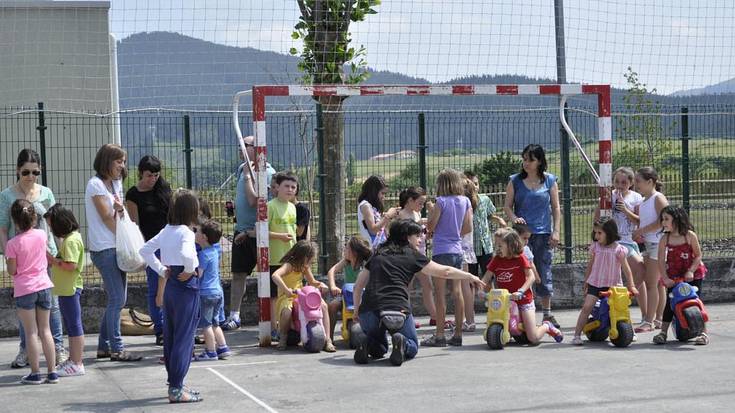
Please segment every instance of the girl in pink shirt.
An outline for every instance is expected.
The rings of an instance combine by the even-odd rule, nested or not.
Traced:
[[[47,235],[43,230],[34,229],[38,217],[32,204],[24,199],[18,199],[12,204],[10,212],[16,229],[16,235],[7,242],[5,252],[7,272],[13,277],[14,291],[18,316],[25,331],[27,355],[32,372],[22,378],[21,382],[26,384],[57,383],[55,348],[49,325],[49,318],[51,306],[51,289],[53,285],[47,273],[47,262],[46,251]],[[48,367],[47,377],[42,377],[39,364],[40,352],[36,336],[40,338],[43,351]]]
[[[593,228],[593,242],[589,249],[590,257],[586,271],[584,288],[586,293],[584,303],[578,318],[572,344],[577,345],[582,345],[581,332],[601,292],[607,291],[611,286],[621,285],[621,268],[626,277],[626,284],[629,291],[637,296],[638,292],[634,285],[631,269],[626,260],[627,248],[617,242],[620,238],[616,222],[612,219],[604,217],[595,221]]]

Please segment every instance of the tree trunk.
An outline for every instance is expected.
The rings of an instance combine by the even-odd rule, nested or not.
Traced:
[[[328,96],[318,98],[323,108],[324,144],[323,148],[325,169],[325,199],[319,201],[325,204],[325,216],[320,218],[326,220],[326,231],[324,235],[326,244],[326,251],[320,252],[327,254],[327,268],[319,269],[325,273],[332,266],[341,259],[345,238],[345,195],[346,191],[345,182],[344,149],[344,115],[342,111],[342,103],[343,97]]]

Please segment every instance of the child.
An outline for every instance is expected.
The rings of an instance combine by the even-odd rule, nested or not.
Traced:
[[[462,325],[462,330],[468,332],[474,332],[476,328],[474,317],[475,316],[474,295],[472,285],[468,279],[461,281],[461,287],[464,303],[464,312],[466,321]],[[474,223],[476,214],[473,213],[473,220],[472,230],[462,237],[463,261],[462,271],[468,272],[471,265],[477,266],[478,259],[475,253],[474,244]],[[479,198],[476,187],[470,179],[465,177],[464,180],[464,195],[470,200],[470,204],[473,212],[478,208],[479,202]]]
[[[361,237],[357,236],[352,236],[345,245],[343,252],[343,259],[330,268],[327,274],[329,289],[333,297],[338,298],[341,296],[341,289],[337,287],[335,280],[335,274],[342,272],[344,276],[344,283],[355,283],[358,275],[364,264],[371,255],[371,249],[369,243]],[[342,298],[335,299],[328,305],[330,321],[330,331],[333,337],[337,319],[337,313],[342,309]]]
[[[203,330],[205,349],[201,354],[195,356],[195,361],[202,361],[224,359],[232,355],[226,343],[224,335],[219,325],[220,319],[220,311],[223,306],[223,291],[220,281],[219,264],[222,252],[219,242],[223,234],[218,223],[212,220],[204,220],[195,231],[195,241],[202,248],[198,253],[200,284],[200,316],[199,327]]]
[[[44,216],[54,236],[62,240],[58,258],[49,256],[48,261],[52,268],[52,274],[54,286],[54,294],[59,296],[59,305],[69,339],[70,357],[64,362],[57,366],[59,376],[80,376],[85,374],[85,369],[83,363],[84,337],[80,300],[83,284],[81,273],[85,263],[85,254],[84,245],[79,231],[79,225],[72,211],[57,203],[46,212]]]
[[[364,238],[369,241],[374,249],[386,239],[385,234],[385,229],[392,219],[396,217],[398,212],[397,208],[390,208],[384,215],[384,199],[388,188],[382,177],[374,175],[366,179],[362,186],[360,194],[358,198],[358,209],[357,213],[359,233]]]
[[[194,333],[199,320],[200,303],[199,294],[199,278],[195,273],[198,263],[195,241],[195,235],[191,228],[198,222],[198,213],[199,209],[197,197],[190,191],[181,189],[175,192],[167,219],[168,224],[153,238],[146,243],[139,252],[149,266],[160,275],[156,304],[163,307],[164,326],[163,331],[164,343],[164,361],[168,375],[168,397],[170,403],[181,403],[198,402],[203,400],[199,393],[184,386],[184,380],[189,368],[194,348]],[[155,254],[155,250],[160,250],[160,261]]]
[[[463,177],[458,171],[451,169],[444,169],[438,175],[436,181],[436,191],[437,195],[436,204],[429,215],[427,225],[428,232],[433,235],[433,255],[432,260],[437,263],[453,267],[462,270],[463,252],[461,238],[472,230],[472,211],[469,199],[464,196]],[[447,345],[462,346],[462,324],[464,317],[464,302],[461,290],[461,282],[457,281],[453,282],[453,295],[455,302],[455,317],[454,334],[451,339],[447,341],[444,336],[446,305],[446,279],[435,279],[436,297],[436,318],[437,322],[435,334],[424,340],[421,345],[436,347],[443,347]]]
[[[311,242],[303,240],[296,243],[281,259],[282,266],[272,274],[272,278],[278,287],[278,298],[276,302],[277,313],[280,319],[279,324],[281,339],[278,343],[277,350],[284,350],[288,347],[286,337],[292,325],[292,314],[294,297],[297,290],[303,287],[302,281],[305,277],[309,285],[319,288],[326,289],[326,285],[316,280],[311,271],[311,265],[316,253],[315,247]],[[331,340],[330,319],[326,303],[322,300],[323,325],[327,336],[324,351],[331,352],[337,351]]]
[[[421,217],[421,211],[426,203],[426,193],[424,189],[420,187],[410,187],[400,192],[399,199],[400,212],[398,214],[398,219],[409,219],[419,224],[424,228],[424,232],[420,235],[419,252],[424,255],[427,255],[426,242],[426,219]],[[430,316],[430,325],[436,325],[436,310],[433,295],[432,283],[430,277],[421,273],[417,273],[414,278],[419,280],[421,287],[423,304]],[[420,328],[420,324],[416,321],[416,328]]]
[[[17,313],[25,332],[27,357],[32,371],[21,379],[22,384],[40,384],[45,381],[40,372],[39,358],[40,352],[37,336],[40,340],[47,365],[46,383],[58,383],[59,377],[55,368],[56,364],[55,348],[49,325],[49,317],[53,284],[47,275],[47,262],[46,253],[47,235],[43,230],[35,229],[37,215],[32,204],[24,199],[17,199],[12,203],[10,212],[17,234],[7,242],[5,252],[7,272],[13,277],[14,293],[17,309]]]
[[[534,256],[529,246],[528,247],[528,242],[532,234],[530,228],[526,224],[514,223],[511,228],[518,233],[521,238],[523,242],[523,254],[529,262],[534,275],[535,284],[541,284],[541,279],[534,263]]]
[[[631,237],[635,240],[643,239],[645,246],[644,258],[645,272],[646,300],[647,308],[645,312],[646,317],[640,325],[634,329],[636,333],[652,332],[654,328],[660,328],[662,322],[656,316],[663,311],[665,288],[659,285],[659,279],[663,276],[659,272],[659,266],[657,262],[658,254],[658,245],[662,235],[659,216],[662,209],[668,205],[668,201],[664,195],[659,192],[662,187],[655,169],[651,167],[645,167],[638,170],[635,176],[635,184],[643,199],[638,207],[639,227],[633,233]]]
[[[523,254],[523,243],[519,235],[511,229],[502,228],[496,231],[498,242],[496,248],[496,254],[488,265],[487,270],[482,280],[486,284],[494,275],[497,288],[506,289],[512,293],[518,307],[528,340],[533,344],[538,343],[547,332],[559,344],[563,339],[563,333],[549,321],[544,321],[541,326],[536,326],[534,297],[531,289],[534,279],[530,264]]]
[[[298,198],[300,187],[297,183],[296,190],[292,202],[295,206],[296,210],[297,221],[296,241],[303,240],[311,240],[310,226],[309,226],[311,215],[308,204],[304,202],[299,202]]]
[[[627,248],[617,242],[620,238],[616,222],[611,219],[604,217],[595,221],[593,228],[593,242],[589,248],[590,256],[585,275],[585,289],[586,293],[584,302],[578,318],[572,343],[574,345],[582,345],[581,332],[602,291],[608,291],[610,287],[621,284],[621,270],[625,274],[627,288],[635,295],[639,294],[633,283],[631,271],[626,260]]]
[[[272,182],[272,187],[275,197],[267,203],[268,214],[269,244],[269,259],[271,276],[280,266],[281,259],[296,244],[297,219],[296,208],[290,201],[294,198],[298,184],[297,177],[289,172],[280,172],[274,175]],[[270,290],[271,304],[271,314],[276,314],[276,298],[278,294],[278,286],[271,280]],[[279,340],[277,330],[275,325],[271,334],[273,342]]]
[[[614,188],[611,194],[611,198],[613,207],[612,216],[617,225],[620,239],[617,243],[627,248],[627,261],[632,273],[636,287],[640,293],[636,298],[641,312],[642,321],[646,320],[647,295],[645,287],[644,278],[646,272],[644,262],[637,243],[632,239],[632,233],[638,227],[639,218],[635,211],[644,199],[640,194],[632,190],[635,175],[632,169],[628,167],[619,167],[613,174],[613,184]],[[598,207],[595,212],[594,219],[597,220],[600,216],[600,211]]]
[[[492,234],[488,220],[488,218],[500,227],[504,227],[507,225],[505,221],[495,214],[497,209],[488,195],[480,193],[479,179],[474,172],[467,170],[463,173],[474,185],[478,196],[477,207],[473,209],[473,241],[475,254],[477,258],[478,263],[469,265],[469,272],[479,276],[483,274],[486,267],[492,257],[494,251]]]
[[[665,234],[659,246],[658,253],[658,261],[660,272],[666,275],[662,280],[667,289],[665,307],[663,312],[661,332],[652,338],[655,344],[666,344],[668,328],[673,318],[673,312],[671,308],[669,294],[674,286],[673,279],[683,277],[685,282],[697,288],[700,295],[702,291],[702,283],[705,276],[706,270],[702,262],[702,254],[699,242],[686,210],[680,207],[667,206],[661,210],[660,219]],[[704,332],[693,341],[697,345],[707,345],[709,341],[708,335]]]

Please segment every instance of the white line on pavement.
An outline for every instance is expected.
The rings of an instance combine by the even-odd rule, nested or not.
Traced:
[[[223,367],[242,366],[255,365],[272,364],[277,362],[275,361],[258,361],[260,362],[237,363],[226,364],[226,363],[211,364],[203,365],[194,365],[190,366],[190,369],[198,368]]]
[[[224,381],[249,398],[269,412],[272,413],[278,413],[278,412],[250,393],[240,386],[235,383],[225,376],[210,367],[206,369],[216,375]]]

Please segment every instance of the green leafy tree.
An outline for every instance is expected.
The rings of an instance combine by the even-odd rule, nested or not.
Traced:
[[[353,184],[355,180],[356,170],[356,159],[355,154],[351,152],[348,159],[346,168],[347,180],[347,185],[351,185]]]
[[[474,166],[472,170],[478,177],[481,186],[486,187],[497,184],[508,182],[509,176],[519,172],[520,168],[520,164],[519,157],[510,152],[505,151],[497,153],[491,156]]]
[[[306,84],[357,84],[368,77],[365,47],[355,48],[351,45],[350,23],[363,21],[368,15],[378,13],[374,8],[380,4],[380,0],[297,0],[301,14],[291,37],[302,42],[301,51],[291,48],[291,54],[300,56],[299,68],[304,74],[302,81]],[[327,265],[331,266],[340,259],[345,236],[345,198],[346,188],[344,152],[344,118],[342,106],[345,97],[329,96],[314,97],[323,107],[324,145],[322,149],[325,159],[325,200],[325,211],[326,231],[323,235],[326,239],[328,261]],[[345,66],[349,67],[349,72],[345,73]]]

